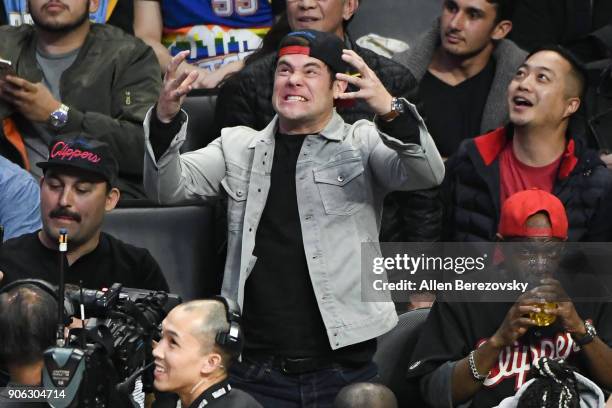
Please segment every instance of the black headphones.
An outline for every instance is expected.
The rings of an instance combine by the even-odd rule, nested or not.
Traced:
[[[29,285],[34,286],[39,288],[53,297],[58,302],[58,298],[57,287],[48,282],[44,280],[38,279],[21,279],[12,282],[0,288],[0,294],[7,293],[13,289],[20,286]],[[69,300],[64,297],[64,317],[68,320],[65,324],[70,324],[70,317],[76,315],[73,305]]]
[[[229,323],[229,331],[221,331],[216,334],[215,340],[218,345],[226,349],[237,356],[241,354],[244,341],[242,330],[240,325],[241,321],[241,313],[239,305],[234,300],[221,296],[215,296],[210,299],[223,303],[226,310],[226,316]]]

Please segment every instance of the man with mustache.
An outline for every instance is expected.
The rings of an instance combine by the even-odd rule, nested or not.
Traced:
[[[111,148],[119,165],[118,185],[124,197],[142,198],[142,150],[144,146],[142,123],[147,107],[154,103],[160,84],[161,75],[154,52],[141,41],[112,26],[90,22],[89,13],[99,7],[100,0],[28,0],[28,7],[34,24],[15,27],[0,27],[0,58],[11,62],[11,67],[0,74],[0,154],[27,169],[37,178],[43,175],[35,163],[46,159],[47,145],[55,136],[78,132],[90,135],[107,143]]]
[[[53,141],[49,147],[49,160],[37,163],[44,173],[40,181],[42,230],[4,242],[0,255],[0,269],[6,274],[0,285],[4,285],[18,279],[31,278],[42,279],[54,284],[59,283],[58,248],[59,229],[66,229],[68,234],[68,250],[66,254],[66,282],[76,284],[82,281],[84,287],[96,289],[107,287],[117,282],[129,287],[168,291],[168,286],[159,266],[147,250],[128,245],[101,231],[104,215],[115,207],[120,195],[116,183],[118,167],[109,146],[100,141],[80,136],[70,136]]]

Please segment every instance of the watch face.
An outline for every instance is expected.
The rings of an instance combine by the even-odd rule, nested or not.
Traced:
[[[60,109],[55,111],[51,113],[49,120],[50,125],[57,128],[61,127],[66,124],[68,116],[67,112],[63,110]]]
[[[587,332],[590,336],[596,336],[597,334],[595,327],[594,327],[590,321],[586,321],[585,323],[585,327]]]
[[[404,113],[405,109],[404,105],[401,100],[397,99],[399,98],[394,98],[393,101],[393,110],[399,113]]]

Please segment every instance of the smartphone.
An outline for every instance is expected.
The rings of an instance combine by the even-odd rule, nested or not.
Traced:
[[[3,78],[7,75],[11,75],[16,76],[16,73],[12,65],[11,61],[5,60],[0,58],[0,79],[5,79]]]

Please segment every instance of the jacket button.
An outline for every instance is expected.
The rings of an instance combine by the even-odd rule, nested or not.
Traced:
[[[337,180],[340,182],[343,182],[345,178],[343,177],[345,176],[340,175],[342,176],[338,176]]]
[[[239,197],[242,197],[243,194],[242,191],[237,191],[236,195]]]

